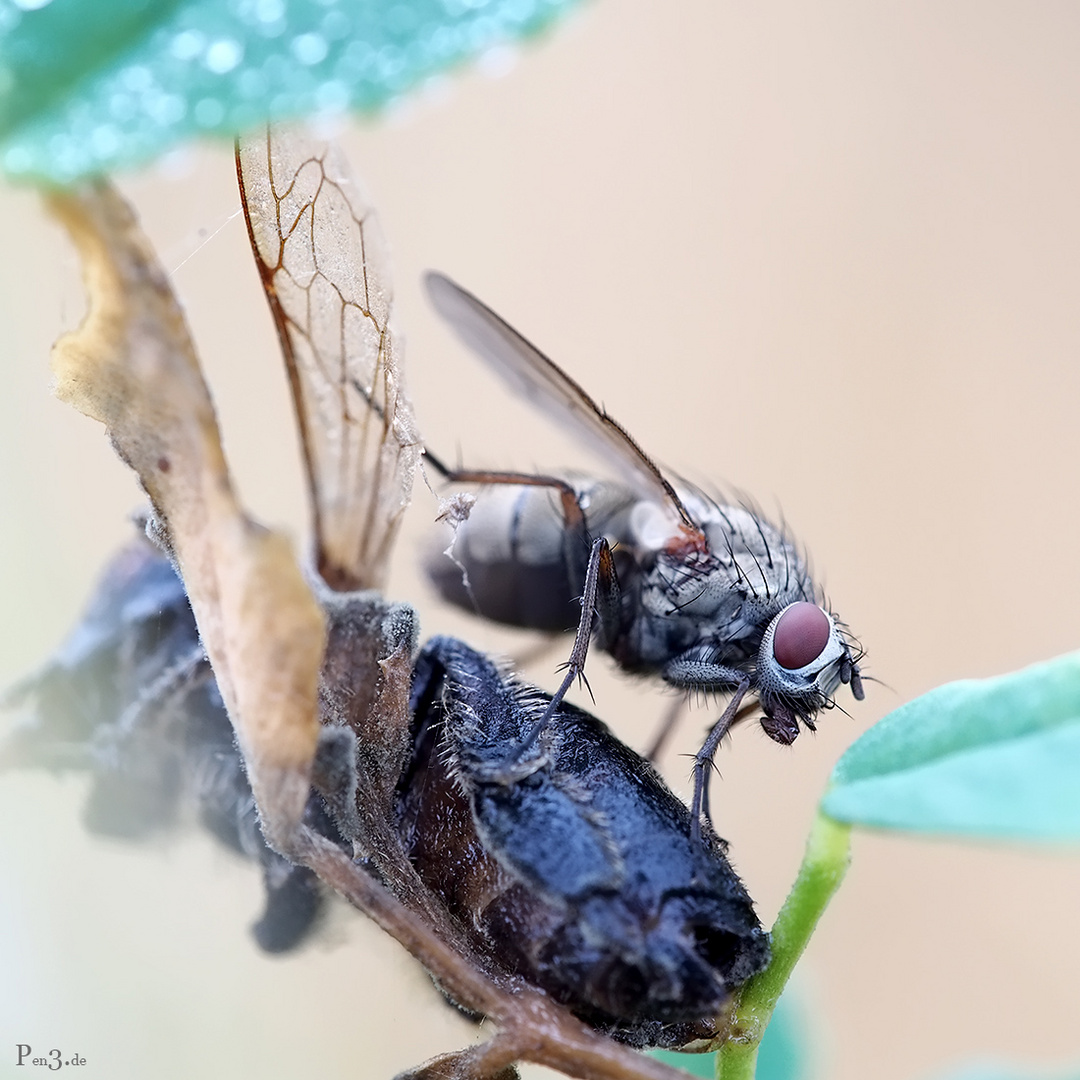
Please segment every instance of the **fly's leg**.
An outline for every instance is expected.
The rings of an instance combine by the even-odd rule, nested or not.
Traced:
[[[426,458],[446,480],[452,483],[472,483],[486,485],[500,484],[505,485],[547,487],[559,493],[565,528],[571,533],[588,541],[584,514],[579,503],[577,493],[569,483],[557,477],[524,473],[471,470],[450,470],[443,463],[426,451]]]
[[[693,775],[694,787],[691,811],[692,815],[691,825],[692,835],[695,841],[701,839],[701,821],[703,816],[711,825],[708,792],[714,756],[722,740],[736,721],[740,705],[750,685],[749,677],[743,675],[731,699],[720,718],[712,727],[703,745],[695,756]]]
[[[722,715],[710,730],[704,744],[695,756],[693,773],[694,785],[692,804],[692,832],[696,840],[700,838],[702,816],[711,823],[708,796],[708,787],[715,754],[722,740],[732,726],[752,710],[740,710],[741,703],[751,684],[751,676],[734,668],[715,663],[703,648],[690,650],[670,661],[663,669],[662,676],[669,684],[687,689],[710,690],[734,690],[733,695]]]
[[[522,742],[515,750],[515,756],[531,746],[549,722],[575,679],[584,679],[584,668],[595,619],[599,618],[602,632],[609,639],[617,626],[621,607],[621,592],[609,544],[605,538],[599,537],[592,542],[581,601],[581,613],[571,654],[564,666],[566,673],[560,686],[552,697],[543,714],[533,725]]]

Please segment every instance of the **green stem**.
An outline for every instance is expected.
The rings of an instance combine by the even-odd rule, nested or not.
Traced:
[[[765,970],[744,984],[732,1009],[724,1043],[717,1056],[717,1080],[753,1080],[760,1042],[775,1007],[795,965],[805,949],[821,916],[843,879],[850,861],[850,826],[834,821],[819,810],[808,839],[806,852],[796,879],[772,929],[772,960]]]

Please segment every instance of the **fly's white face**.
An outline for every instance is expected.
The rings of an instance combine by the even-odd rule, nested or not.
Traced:
[[[831,704],[832,695],[841,683],[850,683],[856,700],[864,696],[857,668],[857,657],[852,657],[852,647],[836,619],[819,605],[806,601],[799,601],[784,608],[769,624],[758,651],[757,684],[766,716],[763,726],[769,735],[780,742],[791,742],[785,735],[797,730],[797,718],[813,729],[813,714]]]

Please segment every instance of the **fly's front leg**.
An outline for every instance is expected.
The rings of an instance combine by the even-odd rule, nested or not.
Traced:
[[[694,785],[691,828],[694,839],[700,840],[702,817],[712,825],[709,803],[709,787],[715,754],[722,740],[738,718],[739,708],[751,681],[744,675],[720,718],[711,728],[702,747],[695,756],[693,773]]]
[[[681,689],[711,691],[730,691],[747,677],[744,672],[730,666],[718,664],[704,659],[699,659],[696,654],[697,650],[691,650],[670,660],[661,670],[662,679],[670,685]]]
[[[691,809],[692,815],[691,828],[694,839],[700,839],[702,818],[711,823],[709,800],[709,787],[715,754],[724,737],[735,723],[745,715],[746,710],[740,710],[743,699],[750,687],[750,676],[733,668],[685,655],[668,663],[663,670],[663,678],[672,685],[699,689],[734,690],[733,695],[721,716],[711,727],[704,743],[695,756],[693,772],[694,786]]]

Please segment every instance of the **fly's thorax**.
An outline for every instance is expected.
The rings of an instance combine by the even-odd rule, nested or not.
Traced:
[[[791,539],[781,530],[761,516],[742,507],[727,507],[714,503],[701,523],[706,535],[710,551],[730,575],[739,579],[749,594],[763,600],[792,597],[802,598],[813,594],[813,587],[806,562]]]
[[[807,566],[793,542],[780,529],[746,508],[722,505],[692,491],[685,496],[706,539],[704,549],[682,542],[678,530],[665,524],[662,507],[640,502],[629,516],[638,551],[634,620],[620,654],[620,662],[639,671],[662,667],[677,656],[694,653],[703,661],[752,672],[757,659],[760,643],[771,621],[789,604],[816,595]],[[659,544],[666,528],[668,540]]]
[[[756,656],[763,636],[770,623],[792,600],[792,595],[757,592],[750,588],[744,576],[734,570],[730,560],[706,558],[695,564],[658,557],[641,576],[639,614],[636,629],[636,639],[644,661],[661,667],[675,655],[696,649],[711,662],[741,667]]]
[[[689,613],[697,620],[722,623],[732,619],[743,602],[733,597],[747,598],[754,610],[743,615],[748,621],[768,619],[794,600],[813,598],[816,592],[805,560],[790,537],[759,514],[741,506],[724,506],[693,489],[679,492],[705,537],[705,551],[682,542],[678,521],[673,521],[667,508],[643,500],[634,505],[628,519],[631,540],[643,569],[651,575],[656,592],[650,606],[660,615],[666,609]]]

